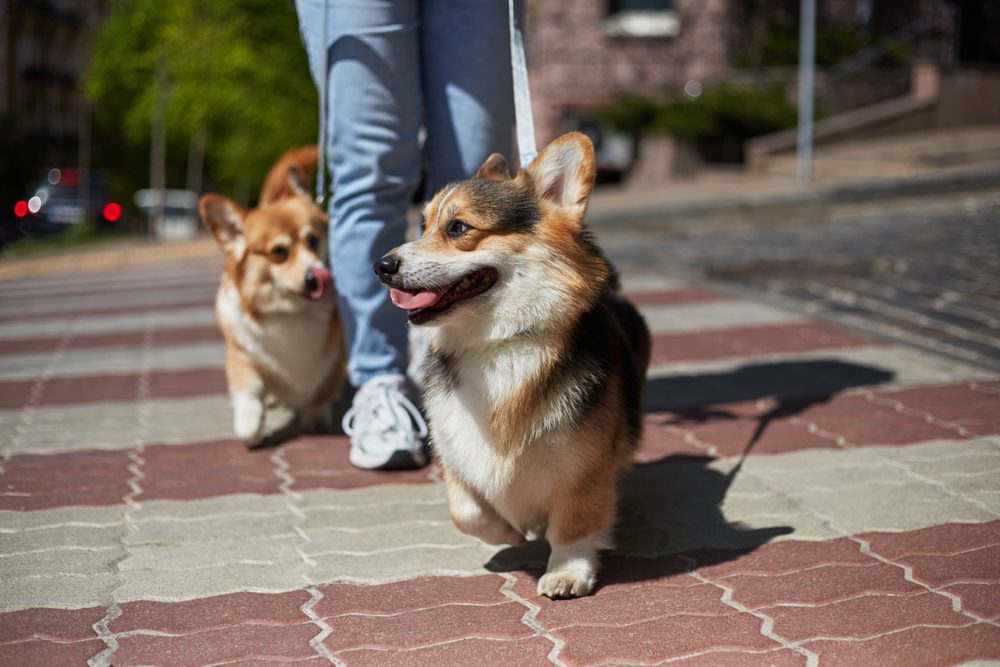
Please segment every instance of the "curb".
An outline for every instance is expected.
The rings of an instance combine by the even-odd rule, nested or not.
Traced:
[[[920,197],[937,196],[984,190],[1000,191],[1000,162],[988,165],[956,170],[946,173],[895,179],[835,183],[805,190],[714,199],[709,201],[664,203],[630,210],[606,211],[587,216],[587,224],[596,228],[613,225],[630,227],[639,230],[660,230],[686,227],[692,222],[707,223],[713,227],[741,227],[811,218],[824,219],[839,207]]]

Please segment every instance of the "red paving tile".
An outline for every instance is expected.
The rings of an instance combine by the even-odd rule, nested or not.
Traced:
[[[85,505],[104,506],[119,503],[129,490],[126,482],[128,478],[129,452],[92,450],[55,455],[18,455],[6,460],[0,470],[0,510],[29,511],[72,505]]]
[[[873,551],[886,558],[895,559],[905,556],[922,554],[939,555],[956,554],[989,545],[1000,545],[1000,520],[978,524],[943,524],[913,531],[897,533],[865,533],[858,536],[867,541]]]
[[[111,401],[122,401],[135,400],[138,396],[140,375],[136,374],[115,374],[77,377],[55,377],[47,379],[33,405],[40,406],[68,405]],[[173,371],[154,371],[149,374],[148,398],[180,398],[214,394],[226,394],[227,387],[223,369],[189,369]],[[0,381],[0,409],[18,408],[24,405],[34,380],[21,381]]]
[[[785,667],[806,665],[806,655],[787,649],[781,649],[760,653],[725,651],[716,651],[671,661],[669,665],[682,665],[686,667]]]
[[[655,461],[671,455],[703,455],[707,452],[694,443],[685,439],[685,433],[660,425],[668,418],[665,414],[645,415],[643,435],[641,443],[635,454],[634,459],[640,463]]]
[[[71,350],[113,347],[131,347],[143,345],[145,333],[140,330],[98,334],[75,335],[69,339],[67,349]],[[213,326],[161,329],[153,329],[152,340],[154,345],[176,345],[190,343],[221,341],[221,335],[217,327]],[[55,351],[61,340],[60,336],[33,338],[0,340],[0,355],[45,352]]]
[[[246,624],[171,637],[137,634],[118,638],[119,647],[113,658],[114,665],[202,665],[244,659],[253,662],[305,660],[313,658],[317,655],[308,642],[321,631],[310,622],[296,625]]]
[[[497,575],[490,574],[477,577],[427,577],[413,580],[377,585],[334,584],[318,587],[324,596],[314,607],[315,613],[322,618],[337,616],[349,613],[357,613],[375,615],[388,615],[414,611],[444,604],[488,605],[510,602],[508,598],[499,591],[505,580]]]
[[[28,380],[24,381],[12,381],[0,382],[0,409],[14,409],[22,407],[28,402],[28,398],[31,393],[32,388],[35,384],[35,380]]]
[[[843,437],[850,445],[901,445],[937,439],[964,439],[957,431],[930,423],[921,417],[895,410],[891,407],[872,402],[860,395],[838,396],[825,403],[810,407],[794,418],[798,422],[816,427],[825,432]]]
[[[596,590],[598,595],[610,595],[622,591],[657,587],[682,589],[703,585],[699,580],[689,575],[690,568],[686,560],[677,556],[650,558],[624,557],[605,555],[601,560],[601,569]],[[579,601],[551,600],[536,593],[537,579],[544,573],[540,570],[519,570],[514,573],[518,578],[512,590],[519,596],[544,609],[551,605],[577,604]],[[730,552],[732,558],[734,552]]]
[[[803,425],[790,422],[788,417],[775,419],[745,418],[719,418],[703,423],[685,421],[683,417],[665,416],[661,426],[681,438],[688,436],[708,447],[713,447],[718,456],[738,456],[749,449],[754,454],[778,454],[805,449],[838,448],[836,441],[812,433]]]
[[[940,590],[961,597],[962,609],[988,620],[994,620],[1000,618],[1000,585],[994,584],[962,583],[945,587]]]
[[[148,312],[160,312],[172,310],[198,308],[213,309],[214,293],[201,299],[194,299],[181,302],[161,303],[155,294],[151,294],[148,303],[136,305],[99,307],[95,308],[86,306],[84,301],[78,308],[43,311],[13,315],[0,315],[0,324],[10,322],[40,320],[45,319],[61,319],[66,320],[95,317],[135,314],[140,314]]]
[[[992,545],[958,554],[940,555],[916,555],[899,557],[894,561],[912,567],[914,579],[933,587],[939,587],[959,583],[975,583],[1000,584],[1000,545]]]
[[[1000,432],[1000,395],[996,395],[977,391],[968,385],[949,385],[936,387],[925,387],[880,393],[882,398],[898,402],[908,409],[928,414],[943,422],[959,426],[974,435],[994,434]]]
[[[701,445],[700,453],[705,453],[712,448],[719,456],[735,456],[743,454],[752,442],[752,454],[776,454],[805,449],[836,448],[841,446],[906,445],[936,439],[959,440],[968,438],[954,429],[932,423],[920,415],[903,412],[883,403],[869,400],[862,394],[847,394],[814,400],[806,398],[777,401],[772,398],[734,403],[700,406],[647,415],[646,428],[650,444],[640,449],[641,460],[649,460],[657,453],[687,453]],[[954,400],[969,393],[965,385],[957,384],[932,388],[932,393]],[[874,397],[893,396],[891,392],[875,392]],[[923,396],[918,388],[910,395]],[[1000,412],[1000,397],[995,408]],[[1000,419],[995,432],[1000,432]],[[986,429],[981,421],[980,432]]]
[[[761,610],[775,620],[774,633],[790,641],[795,642],[816,638],[854,638],[861,639],[900,630],[917,625],[962,626],[970,623],[968,617],[953,611],[951,600],[944,596],[929,592],[907,596],[869,595],[815,607],[771,607]]]
[[[0,644],[26,641],[32,639],[41,639],[62,642],[75,642],[95,638],[95,633],[91,626],[103,618],[105,610],[102,606],[75,610],[44,608],[36,608],[13,612],[0,613]]]
[[[154,371],[149,374],[149,398],[182,398],[194,396],[214,394],[228,394],[228,387],[223,368],[193,369],[177,371]]]
[[[184,445],[156,445],[145,447],[142,492],[138,497],[139,501],[164,499],[188,500],[240,493],[267,494],[280,494],[280,480],[275,474],[275,464],[270,458],[274,451],[269,449],[249,450],[243,443],[234,441],[215,441]]]
[[[545,628],[552,630],[572,626],[613,627],[650,621],[670,616],[692,615],[697,616],[723,616],[739,612],[721,602],[723,592],[715,586],[698,582],[692,578],[697,585],[682,588],[660,587],[653,589],[645,586],[628,589],[606,590],[601,594],[573,600],[543,601],[537,618]]]
[[[878,345],[883,344],[828,324],[815,322],[732,328],[714,331],[702,331],[687,333],[657,334],[653,336],[652,364],[685,361],[704,361],[729,357],[749,357],[783,353],[798,353],[816,350]]]
[[[714,581],[720,581],[736,575],[751,575],[778,576],[802,571],[822,565],[864,566],[873,565],[876,561],[862,553],[856,543],[845,538],[828,541],[806,541],[790,540],[765,544],[744,554],[722,551],[711,551],[692,554],[698,563],[698,572]]]
[[[296,491],[325,488],[347,489],[389,483],[396,484],[431,483],[431,468],[408,471],[383,472],[360,470],[349,463],[349,440],[344,436],[304,436],[282,445],[283,458],[288,463],[294,482],[291,488]]]
[[[122,603],[120,616],[109,623],[108,629],[115,633],[143,630],[175,635],[194,634],[209,630],[246,625],[299,625],[310,621],[301,608],[311,597],[305,590],[279,594],[262,594],[245,592],[186,601],[172,602],[139,601]]]
[[[794,604],[817,605],[826,604],[867,594],[898,595],[913,595],[926,591],[923,587],[905,580],[903,571],[899,568],[872,560],[873,564],[865,566],[826,565],[781,575],[733,575],[724,580],[725,585],[733,589],[733,600],[751,609],[769,607],[778,604]]]
[[[517,639],[531,637],[536,633],[520,621],[526,611],[525,607],[515,602],[507,602],[498,605],[482,606],[470,606],[454,604],[423,609],[399,615],[387,616],[357,615],[350,614],[324,619],[333,631],[324,641],[324,645],[332,652],[363,648],[377,648],[402,649],[422,647],[472,637],[491,639]]]
[[[588,664],[608,659],[620,661],[655,662],[670,656],[680,656],[720,649],[762,651],[781,648],[780,644],[760,634],[761,620],[746,613],[735,613],[725,616],[674,616],[622,627],[603,627],[598,631],[591,627],[570,627],[554,631],[552,635],[567,642],[560,656],[571,664]]]
[[[336,656],[350,666],[393,667],[410,667],[414,665],[431,665],[443,667],[466,667],[473,664],[486,665],[514,665],[526,667],[553,665],[547,658],[553,648],[553,644],[540,636],[517,640],[492,640],[477,638],[466,638],[446,644],[426,648],[401,651],[365,649],[343,651]]]
[[[638,307],[657,306],[668,306],[726,300],[731,300],[733,297],[721,292],[700,288],[693,287],[691,288],[682,288],[655,290],[630,291],[626,293],[627,298]]]
[[[974,660],[994,660],[1000,658],[1000,628],[989,625],[971,625],[957,628],[933,628],[919,627],[863,641],[817,641],[805,643],[804,647],[818,654],[822,663],[862,667],[874,665],[905,665],[909,667],[948,665]]]
[[[32,640],[10,644],[0,644],[0,663],[6,667],[31,667],[65,665],[82,665],[87,664],[87,660],[105,649],[105,644],[97,639],[67,643],[59,643],[46,640]]]

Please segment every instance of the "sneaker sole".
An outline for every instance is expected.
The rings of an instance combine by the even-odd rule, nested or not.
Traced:
[[[375,458],[368,455],[356,448],[351,448],[349,456],[350,463],[359,469],[388,471],[397,470],[419,469],[427,465],[426,456],[423,451],[415,452],[407,450],[395,450],[388,459]]]

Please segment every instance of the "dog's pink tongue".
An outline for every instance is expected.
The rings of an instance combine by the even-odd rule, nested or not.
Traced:
[[[316,282],[316,287],[309,292],[308,296],[312,299],[316,300],[321,299],[332,292],[333,288],[333,278],[331,272],[324,267],[312,269],[312,274]]]
[[[428,307],[436,303],[439,297],[436,293],[426,291],[413,293],[408,292],[394,288],[390,288],[390,297],[394,305],[406,310],[411,310]]]

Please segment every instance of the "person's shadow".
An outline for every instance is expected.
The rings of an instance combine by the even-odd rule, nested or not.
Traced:
[[[810,360],[754,364],[723,373],[653,378],[647,385],[645,408],[666,424],[701,423],[738,418],[721,404],[771,398],[775,406],[757,418],[756,429],[742,447],[741,457],[723,459],[677,454],[633,466],[620,483],[619,519],[615,531],[615,549],[603,556],[599,585],[663,578],[688,571],[696,565],[728,561],[749,552],[779,536],[794,534],[794,527],[781,525],[751,527],[726,518],[726,498],[754,446],[761,441],[771,423],[797,414],[850,388],[886,383],[894,376],[885,370],[834,360]],[[495,572],[526,570],[539,577],[544,571],[550,548],[542,539],[521,546],[502,549],[485,566]]]

